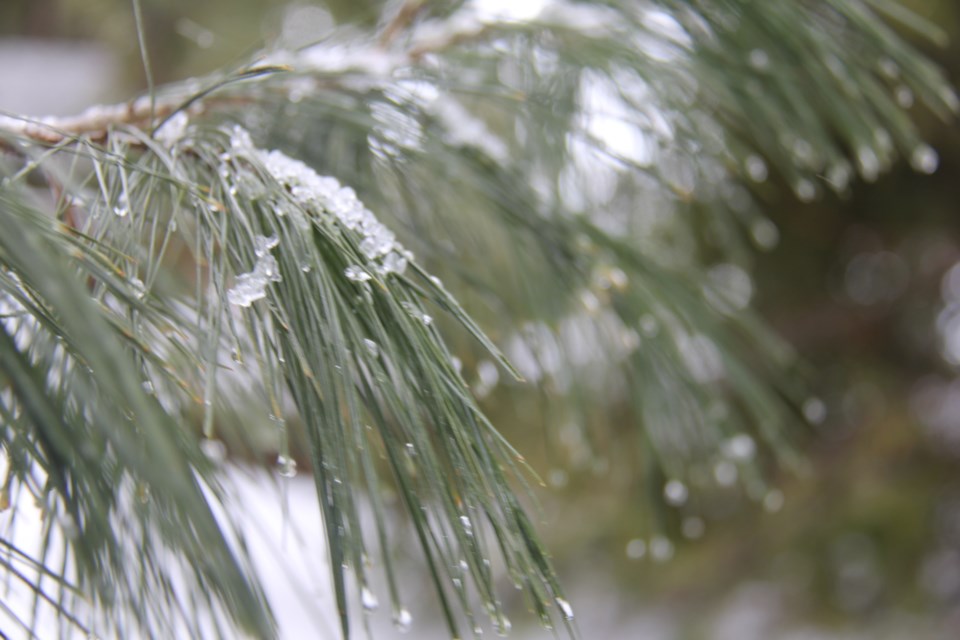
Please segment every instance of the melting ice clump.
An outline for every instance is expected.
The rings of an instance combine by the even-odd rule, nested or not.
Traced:
[[[402,274],[413,255],[395,240],[394,233],[380,223],[376,216],[363,205],[352,188],[341,185],[336,178],[320,175],[304,163],[294,159],[277,150],[265,151],[254,147],[247,132],[236,126],[231,136],[233,152],[247,155],[260,161],[273,178],[286,187],[298,204],[308,211],[323,211],[329,213],[344,227],[360,234],[359,249],[381,275],[392,273]]]
[[[267,284],[281,281],[277,260],[269,253],[279,242],[277,236],[255,236],[254,241],[255,252],[257,259],[253,271],[237,276],[234,286],[227,293],[229,303],[240,306],[249,307],[255,301],[265,297]]]

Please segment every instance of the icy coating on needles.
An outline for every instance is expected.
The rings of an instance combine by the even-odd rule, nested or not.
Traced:
[[[243,155],[259,161],[273,178],[288,189],[295,201],[306,209],[327,211],[343,226],[360,234],[359,249],[380,276],[392,273],[402,274],[413,255],[396,241],[394,233],[382,224],[360,201],[352,188],[341,185],[336,178],[320,175],[304,163],[276,150],[266,151],[254,147],[248,131],[236,125],[231,132],[231,147],[234,154]],[[276,261],[269,251],[278,244],[277,238],[257,236],[255,250],[257,258],[253,271],[237,276],[235,286],[228,291],[228,298],[231,303],[241,306],[250,306],[254,301],[265,297],[268,284],[281,280]],[[361,265],[347,266],[344,275],[351,280],[362,281],[370,279],[370,275]]]

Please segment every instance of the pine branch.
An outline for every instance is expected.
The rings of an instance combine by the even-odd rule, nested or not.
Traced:
[[[352,601],[375,608],[366,560],[378,546],[397,623],[410,622],[393,567],[382,486],[394,486],[408,514],[452,636],[476,624],[477,597],[498,629],[508,625],[489,560],[498,555],[541,623],[572,629],[572,613],[520,501],[527,466],[477,405],[507,373],[554,395],[553,416],[609,413],[611,439],[636,441],[637,482],[652,481],[659,500],[675,506],[710,483],[741,482],[749,496],[763,500],[767,460],[800,465],[794,443],[805,393],[795,356],[750,313],[752,253],[775,245],[777,232],[746,185],[763,195],[774,172],[803,201],[831,189],[843,194],[856,173],[872,181],[901,154],[922,172],[935,170],[936,153],[920,140],[907,110],[907,95],[946,117],[957,110],[957,98],[936,68],[906,45],[877,13],[903,17],[887,3],[832,0],[789,3],[659,1],[647,3],[547,3],[533,15],[484,12],[479,4],[402,3],[377,32],[342,31],[301,51],[268,51],[251,64],[119,105],[95,107],[73,118],[0,117],[0,362],[0,440],[8,466],[0,496],[32,494],[43,504],[48,540],[30,563],[39,600],[55,601],[67,624],[81,625],[68,600],[78,589],[122,631],[138,627],[147,637],[217,633],[233,624],[264,638],[273,632],[269,609],[216,511],[216,471],[199,446],[221,435],[222,415],[236,415],[245,434],[269,427],[281,476],[309,466],[323,514],[342,633],[349,636]],[[74,564],[54,571],[56,545],[64,546]],[[588,457],[600,455],[595,434],[579,433]],[[362,525],[365,500],[373,505],[373,535]],[[308,443],[302,453],[290,445],[296,432]],[[175,571],[164,566],[171,553],[182,561]],[[192,614],[198,596],[207,617]]]

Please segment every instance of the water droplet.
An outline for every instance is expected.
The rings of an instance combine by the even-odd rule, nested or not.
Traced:
[[[359,266],[353,265],[346,267],[344,274],[349,280],[359,282],[365,282],[371,279],[371,275]]]
[[[784,495],[779,489],[773,489],[768,491],[763,500],[763,506],[766,511],[770,513],[778,512],[782,507],[784,503]]]
[[[361,591],[361,601],[364,611],[371,612],[377,609],[379,605],[379,602],[375,594],[364,584]]]
[[[903,109],[908,109],[914,105],[914,95],[910,88],[904,85],[900,85],[895,91],[895,95],[897,102]]]
[[[628,558],[635,560],[642,558],[646,553],[646,542],[640,538],[634,538],[629,541],[626,546],[626,554]]]
[[[751,66],[755,69],[763,71],[769,68],[770,64],[770,59],[768,53],[761,49],[753,49],[749,55],[749,61]]]
[[[156,392],[152,381],[148,380],[144,380],[141,384],[143,389],[148,395],[152,395]]]
[[[393,619],[394,625],[400,633],[405,633],[409,631],[412,625],[412,615],[406,608],[402,608],[394,613]]]
[[[639,319],[639,326],[644,336],[650,338],[655,337],[659,331],[659,326],[657,320],[652,315],[646,314]]]
[[[558,596],[555,600],[563,616],[567,620],[572,620],[574,617],[573,609],[572,608],[568,601]]]
[[[416,455],[416,451],[415,447],[413,443],[406,443],[405,447],[408,455],[412,457],[412,456]]]
[[[842,161],[836,163],[829,168],[826,175],[826,180],[835,191],[843,191],[848,187],[853,176],[849,163]]]
[[[869,147],[863,146],[856,150],[857,161],[861,175],[866,182],[873,182],[878,178],[881,166],[880,161],[873,149]]]
[[[882,73],[889,78],[894,79],[899,76],[899,66],[891,59],[886,57],[879,60],[878,66]]]
[[[758,247],[765,250],[770,250],[776,247],[779,241],[779,232],[775,224],[767,218],[759,218],[752,223],[750,230],[751,236]]]
[[[472,524],[468,516],[463,515],[459,518],[467,536],[472,536],[473,534]]]
[[[554,469],[549,472],[548,481],[550,485],[556,488],[564,488],[568,483],[568,476],[567,472],[561,469]]]
[[[70,514],[62,514],[59,518],[59,523],[64,536],[69,539],[75,539],[79,534],[79,530],[75,520]]]
[[[496,633],[502,637],[506,637],[509,633],[512,627],[511,621],[505,616],[501,615],[498,619],[495,625]]]
[[[364,343],[369,353],[375,358],[379,355],[379,345],[375,341],[368,339],[364,339]]]
[[[754,457],[756,450],[756,443],[750,435],[741,433],[734,436],[727,440],[724,446],[724,454],[732,460],[741,461],[748,461]]]
[[[768,178],[768,169],[765,161],[759,156],[751,153],[745,160],[745,167],[747,174],[753,182],[762,183]]]
[[[910,159],[911,165],[915,170],[927,174],[931,174],[935,172],[939,165],[939,157],[936,151],[928,145],[922,144],[915,149],[912,154]]]
[[[481,399],[487,396],[497,386],[499,379],[499,371],[496,366],[492,361],[484,359],[477,364],[477,372],[478,380],[474,387],[474,392],[477,397]]]
[[[225,444],[219,439],[204,438],[200,441],[199,446],[203,454],[211,461],[215,463],[221,463],[226,459],[227,451]]]
[[[130,279],[130,285],[133,290],[134,294],[137,299],[141,299],[145,296],[146,292],[146,288],[142,280],[135,277]]]
[[[819,398],[815,397],[811,397],[804,402],[802,408],[803,414],[807,421],[812,424],[820,424],[825,420],[827,413],[827,409],[825,403]]]
[[[705,529],[705,524],[702,518],[693,516],[684,519],[681,527],[683,536],[689,539],[698,539],[703,536]]]
[[[715,465],[714,470],[714,475],[715,479],[720,486],[727,487],[731,486],[737,482],[738,472],[736,465],[731,462],[726,460],[722,460]]]
[[[286,478],[294,478],[297,474],[297,463],[293,458],[287,455],[279,454],[276,463],[279,475]]]
[[[311,265],[308,263],[304,263],[300,265],[300,270],[304,273],[309,273],[312,269]]]
[[[664,486],[664,496],[668,503],[674,506],[678,506],[682,505],[687,501],[688,495],[688,490],[684,483],[676,479],[672,479]]]
[[[655,536],[650,540],[649,548],[652,559],[657,562],[665,562],[671,559],[674,553],[674,545],[670,540],[663,536]]]
[[[810,180],[802,179],[795,184],[794,189],[796,196],[801,202],[808,203],[813,201],[817,195],[817,190],[815,185]]]

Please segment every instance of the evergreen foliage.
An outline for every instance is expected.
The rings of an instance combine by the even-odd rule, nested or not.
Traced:
[[[830,190],[845,194],[856,176],[873,181],[900,156],[924,173],[936,170],[936,152],[918,138],[909,110],[915,100],[946,119],[959,105],[939,71],[900,37],[903,28],[938,34],[891,0],[677,0],[507,3],[413,2],[387,4],[373,28],[341,26],[315,44],[262,51],[249,62],[200,80],[158,87],[126,104],[96,107],[72,119],[0,115],[0,437],[5,471],[0,498],[4,507],[35,499],[43,511],[45,541],[38,557],[0,536],[2,570],[59,611],[63,627],[156,637],[226,635],[235,626],[259,638],[273,635],[272,615],[243,552],[242,539],[221,516],[218,464],[203,453],[220,437],[246,438],[256,454],[276,453],[281,476],[308,465],[323,514],[343,635],[350,635],[350,601],[369,602],[367,556],[378,556],[399,622],[405,617],[389,549],[393,523],[381,500],[383,486],[394,486],[409,517],[453,638],[475,625],[478,598],[497,627],[507,627],[490,561],[503,565],[541,622],[573,632],[572,614],[519,493],[537,477],[477,405],[502,375],[552,394],[542,420],[570,411],[609,413],[635,430],[641,473],[657,503],[708,482],[696,469],[725,456],[737,462],[747,494],[762,500],[768,463],[799,464],[793,440],[804,419],[803,367],[750,310],[752,256],[775,245],[777,229],[762,213],[771,193],[786,187],[804,201]],[[462,360],[478,373],[472,387],[456,363]]]

